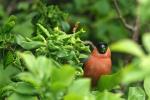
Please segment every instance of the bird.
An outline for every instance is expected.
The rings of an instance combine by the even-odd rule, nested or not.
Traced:
[[[96,86],[98,81],[102,75],[106,75],[111,73],[112,68],[111,53],[111,52],[107,44],[108,43],[102,42],[98,42],[100,43],[96,44],[91,53],[87,59],[84,63],[83,65],[83,69],[84,75],[82,76],[86,77],[91,78],[92,84],[92,86]]]

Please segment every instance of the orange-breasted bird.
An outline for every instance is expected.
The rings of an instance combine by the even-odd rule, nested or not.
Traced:
[[[107,44],[103,42],[101,42],[97,44],[96,47],[93,48],[93,50],[90,55],[88,59],[85,61],[84,66],[84,76],[87,77],[91,78],[92,82],[92,86],[95,86],[96,85],[99,78],[103,75],[105,75],[111,73],[112,62],[111,61],[111,52]]]

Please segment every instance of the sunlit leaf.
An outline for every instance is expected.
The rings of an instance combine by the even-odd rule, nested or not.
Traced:
[[[5,24],[0,31],[1,34],[8,34],[12,29],[15,25],[15,23],[16,17],[12,15],[13,16],[10,16],[8,20]]]
[[[150,33],[147,33],[143,35],[143,39],[141,40],[143,40],[143,44],[145,48],[147,51],[148,52],[150,53]]]
[[[17,53],[20,54],[18,55],[22,57],[27,67],[31,72],[35,72],[35,69],[36,65],[35,67],[36,60],[34,56],[30,54],[22,53]]]
[[[10,64],[13,62],[14,62],[15,58],[14,57],[14,53],[10,51],[8,51],[4,58],[4,66],[5,68]]]
[[[140,46],[138,45],[134,42],[130,40],[126,39],[127,40],[122,40],[118,42],[111,45],[110,47],[112,51],[115,51],[124,53],[128,53],[135,56],[140,57],[144,56],[144,54]]]
[[[144,90],[140,87],[130,87],[129,89],[128,96],[128,100],[145,100],[145,94]]]
[[[70,85],[74,79],[75,77],[75,69],[69,66],[64,66],[63,68],[59,68],[61,69],[56,68],[53,70],[51,78],[52,86],[51,85],[52,90],[56,90],[57,91],[62,88],[63,89]]]
[[[38,86],[39,85],[39,81],[36,80],[35,76],[33,76],[33,74],[29,72],[21,72],[23,73],[19,73],[16,77],[21,80],[29,83],[35,86]]]
[[[106,91],[98,93],[96,95],[96,100],[124,100],[126,99],[121,98],[121,94],[117,94],[116,92],[116,94]]]
[[[72,85],[70,86],[68,90],[68,94],[65,96],[64,100],[77,100],[75,99],[82,100],[94,100],[92,96],[91,94],[90,96],[90,80],[88,79],[79,79],[75,81],[74,81]]]
[[[147,94],[149,99],[150,99],[150,77],[149,76],[145,78],[144,81],[144,87],[146,94]]]
[[[83,96],[88,94],[90,90],[90,79],[79,79],[75,81],[74,81],[72,85],[69,87],[68,91],[71,93],[76,93],[80,95],[84,95]],[[79,92],[79,90],[80,90],[80,91]]]
[[[114,87],[118,85],[122,82],[123,74],[123,70],[121,70],[111,75],[105,75],[101,76],[98,82],[98,89],[101,91],[106,90],[104,89],[110,90],[114,88]]]
[[[38,98],[34,96],[23,95],[16,93],[14,93],[8,97],[7,100],[38,100]]]
[[[46,37],[50,37],[50,35],[49,31],[45,28],[43,28],[45,27],[40,24],[37,24],[37,25],[43,32],[44,33],[48,36]]]
[[[144,71],[149,71],[150,69],[149,65],[150,67],[150,55],[148,55],[142,58],[141,59],[140,65],[141,69],[146,70]]]
[[[16,92],[22,94],[23,94],[26,95],[24,94],[29,95],[35,95],[36,93],[36,92],[32,85],[28,83],[24,82],[18,82],[17,84],[16,82],[15,91]]]
[[[29,41],[26,41],[25,38],[20,35],[19,34],[16,38],[17,43],[23,48],[29,50],[38,48],[42,46],[46,46],[45,45],[43,42],[39,41],[31,41],[33,40]]]
[[[57,66],[55,65],[54,64],[51,60],[52,59],[49,59],[43,56],[39,56],[36,60],[35,66],[35,70],[34,68],[35,72],[36,70],[35,75],[38,74],[37,76],[41,79],[47,79],[45,80],[49,79],[53,70],[53,67]]]

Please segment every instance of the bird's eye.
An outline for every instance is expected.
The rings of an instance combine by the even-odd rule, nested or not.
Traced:
[[[103,54],[107,51],[108,45],[106,43],[100,42],[98,45],[97,50],[98,48],[99,53]]]

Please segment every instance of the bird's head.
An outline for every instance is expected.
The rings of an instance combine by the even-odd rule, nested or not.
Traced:
[[[104,42],[99,42],[96,46],[97,49],[100,54],[105,54],[106,53],[108,48],[108,44]]]
[[[111,57],[111,52],[109,48],[107,43],[103,42],[100,42],[94,45],[97,47],[93,50],[92,55],[100,56],[101,57]]]

